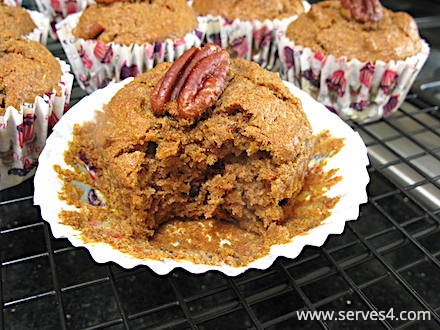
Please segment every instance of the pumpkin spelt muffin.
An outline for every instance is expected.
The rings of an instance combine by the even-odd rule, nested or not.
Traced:
[[[33,103],[36,96],[40,96],[46,93],[52,92],[57,86],[61,79],[62,71],[59,62],[50,52],[46,47],[37,42],[25,40],[24,38],[13,38],[15,39],[0,40],[0,113],[4,113],[6,108],[10,106],[19,109],[22,102]]]
[[[78,38],[99,40],[105,43],[114,42],[126,45],[130,45],[134,43],[141,44],[148,42],[162,41],[168,38],[173,39],[183,38],[186,34],[194,30],[198,25],[195,13],[185,0],[156,0],[152,1],[140,2],[133,3],[116,1],[107,5],[103,4],[93,4],[89,6],[82,12],[77,26],[73,31],[74,36]]]
[[[39,42],[26,39],[21,37],[3,39],[0,35],[0,190],[14,186],[33,176],[39,155],[45,144],[49,131],[61,117],[68,108],[73,79],[69,65],[53,56],[47,48]]]
[[[292,82],[345,119],[352,119],[359,122],[367,122],[379,119],[396,111],[405,98],[408,91],[429,55],[429,46],[420,37],[414,19],[404,12],[393,12],[383,7],[378,0],[327,0],[312,5],[309,11],[301,15],[289,25],[285,33],[280,33],[277,37],[281,66],[281,75],[283,79]]]
[[[191,5],[199,15],[216,15],[221,16],[230,20],[238,19],[245,20],[258,20],[263,21],[267,19],[272,20],[285,18],[296,15],[304,12],[304,6],[302,0],[276,0],[272,1],[258,0],[226,0],[221,1],[209,0],[194,0]]]
[[[12,7],[0,2],[0,33],[2,37],[18,37],[27,35],[31,33],[37,26],[31,17],[28,11],[21,7]]]
[[[381,9],[383,13],[379,20],[363,22],[352,17],[348,9],[343,7],[339,0],[330,0],[314,4],[309,11],[290,24],[285,35],[296,44],[311,48],[315,52],[319,52],[349,59],[357,59],[361,61],[378,61],[403,60],[420,52],[422,45],[422,41],[419,35],[417,26],[413,18],[405,12],[394,12],[385,8]]]
[[[161,63],[151,70],[137,77],[118,92],[97,116],[95,121],[75,127],[73,139],[65,156],[66,163],[74,165],[77,169],[87,166],[90,175],[83,176],[95,190],[95,206],[104,203],[106,208],[89,207],[82,216],[99,221],[110,221],[109,227],[117,228],[118,235],[138,237],[152,236],[160,224],[175,219],[216,219],[231,222],[250,232],[262,233],[272,224],[281,224],[285,221],[284,206],[299,193],[302,187],[313,146],[311,127],[298,99],[292,95],[277,74],[263,69],[255,63],[242,59],[235,59],[230,61],[230,68],[225,77],[224,90],[203,113],[199,113],[195,116],[178,116],[179,101],[167,101],[164,112],[159,114],[153,105],[157,99],[156,86],[163,86],[162,80],[173,67],[172,63]],[[64,192],[64,198],[71,202],[77,198],[76,189]],[[58,169],[64,180],[70,181],[76,174]],[[211,91],[204,83],[205,91]]]
[[[70,15],[63,20],[56,24],[57,35],[70,62],[80,87],[89,92],[105,87],[112,81],[117,82],[129,77],[134,77],[154,67],[158,63],[165,62],[172,62],[186,50],[194,46],[200,46],[203,38],[203,32],[199,29],[196,15],[192,9],[185,0],[154,0],[142,2],[121,2],[117,1],[107,4],[93,4],[87,7],[84,11]]]

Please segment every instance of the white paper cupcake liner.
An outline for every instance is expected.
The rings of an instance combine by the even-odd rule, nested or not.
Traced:
[[[81,13],[76,13],[69,16],[56,25],[57,34],[77,80],[81,88],[90,93],[100,88],[107,86],[111,81],[118,82],[128,77],[134,77],[141,73],[149,70],[161,62],[172,62],[177,58],[186,50],[194,46],[200,46],[203,38],[203,33],[199,30],[186,34],[184,38],[174,40],[168,39],[163,42],[159,42],[139,44],[134,44],[127,46],[121,44],[111,43],[106,44],[100,41],[79,39],[74,37],[72,33],[73,28],[77,25]]]
[[[33,176],[37,165],[37,161],[40,153],[43,149],[49,131],[63,115],[68,105],[73,82],[73,76],[70,72],[70,66],[63,61],[59,60],[63,73],[60,80],[58,94],[54,89],[52,93],[42,95],[36,97],[34,103],[22,103],[19,110],[11,106],[7,108],[4,115],[0,115],[0,190],[14,186]]]
[[[68,226],[61,224],[58,216],[62,210],[71,210],[75,208],[59,198],[58,194],[61,190],[63,183],[58,176],[53,167],[56,163],[63,168],[69,168],[64,159],[64,153],[68,148],[68,144],[72,139],[73,124],[93,120],[96,112],[102,110],[102,105],[108,102],[116,92],[132,79],[129,78],[119,83],[111,84],[105,88],[97,91],[86,97],[73,107],[60,121],[55,127],[39,159],[39,164],[34,181],[35,188],[34,203],[40,206],[42,217],[50,224],[53,235],[57,238],[67,237],[74,246],[83,246],[87,248],[94,259],[101,263],[112,261],[126,268],[130,268],[140,265],[146,265],[158,274],[166,274],[178,267],[183,268],[192,273],[200,273],[212,270],[216,270],[231,276],[237,275],[251,268],[267,269],[279,255],[294,259],[306,245],[321,246],[330,234],[339,234],[343,232],[346,221],[357,219],[359,214],[359,205],[367,201],[366,188],[369,178],[366,167],[368,163],[367,150],[359,135],[355,132],[337,116],[313,99],[306,93],[300,90],[290,83],[286,82],[293,94],[300,98],[315,134],[328,129],[332,135],[336,137],[344,138],[344,147],[336,155],[329,159],[325,169],[338,169],[337,175],[343,178],[327,192],[328,196],[340,196],[340,200],[334,207],[332,214],[318,226],[301,235],[293,237],[290,242],[273,246],[267,255],[250,263],[246,266],[236,267],[226,264],[218,265],[198,264],[184,260],[168,259],[161,260],[147,259],[140,259],[116,250],[108,244],[85,242],[81,237],[81,233]]]
[[[279,66],[277,41],[276,36],[278,31],[285,31],[288,25],[298,17],[298,14],[284,19],[266,20],[262,21],[256,20],[244,20],[236,19],[231,21],[219,16],[205,15],[198,17],[199,23],[205,32],[205,36],[204,43],[208,42],[216,44],[228,50],[230,54],[233,58],[243,58],[254,61],[264,68],[271,70],[276,70]],[[310,4],[306,1],[302,1],[306,12],[310,9]]]
[[[362,62],[356,59],[348,60],[343,57],[337,58],[332,55],[325,55],[320,52],[314,52],[309,48],[296,45],[281,32],[277,35],[278,43],[278,51],[281,63],[280,74],[283,79],[293,83],[311,95],[317,100],[344,119],[350,119],[360,122],[368,122],[380,119],[396,111],[405,98],[416,77],[422,68],[428,57],[430,49],[426,42],[422,41],[422,49],[419,53],[404,60],[385,62],[381,61],[371,62]]]

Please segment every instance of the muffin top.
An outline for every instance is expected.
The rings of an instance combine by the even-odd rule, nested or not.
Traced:
[[[350,60],[355,58],[361,61],[373,61],[380,60],[384,61],[397,60],[403,60],[418,53],[422,46],[422,41],[419,35],[417,26],[413,18],[405,12],[393,12],[380,6],[378,0],[370,0],[375,6],[375,10],[370,13],[363,13],[358,8],[348,8],[350,1],[327,0],[312,5],[310,11],[301,15],[287,27],[286,36],[296,44],[310,48],[315,52],[321,52],[339,57],[345,57]]]
[[[4,38],[11,37],[15,37],[24,36],[32,32],[37,27],[29,14],[24,8],[20,7],[12,7],[0,2],[0,37]]]
[[[198,24],[195,13],[185,0],[152,0],[152,1],[133,3],[127,2],[116,2],[107,4],[92,4],[83,11],[79,19],[78,25],[73,31],[74,36],[78,38],[89,39],[96,39],[106,43],[113,42],[126,45],[130,45],[134,43],[141,44],[148,42],[163,41],[166,39],[179,39],[184,37],[188,33],[194,30]]]
[[[207,0],[194,0],[192,4],[195,11],[200,15],[208,15],[221,16],[230,20],[236,19],[247,20],[258,20],[263,21],[266,19],[272,20],[290,17],[304,12],[304,7],[301,0],[274,0],[270,1],[264,0],[225,0],[221,1]]]
[[[62,73],[60,64],[56,58],[51,54],[49,50],[38,42],[25,40],[24,38],[17,38],[0,41],[0,113],[3,113],[8,106],[12,106],[17,109],[20,109],[20,102],[34,102],[35,96],[41,96],[46,93],[52,92],[59,82]]]

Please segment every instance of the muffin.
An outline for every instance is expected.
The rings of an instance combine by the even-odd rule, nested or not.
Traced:
[[[50,25],[50,31],[51,35],[54,39],[58,39],[56,32],[55,25],[69,15],[80,12],[86,8],[86,6],[95,2],[94,0],[35,0],[36,6],[37,4],[38,11],[45,15],[49,21]]]
[[[233,0],[223,1],[201,0],[194,0],[191,5],[199,16],[199,21],[205,26],[206,32],[206,42],[211,42],[219,45],[227,50],[233,58],[245,58],[259,63],[259,65],[268,69],[275,69],[277,61],[275,33],[279,29],[285,29],[289,23],[306,10],[308,4],[300,0],[284,0],[268,1],[260,0],[256,1],[248,0]]]
[[[31,40],[38,41],[46,45],[49,28],[49,20],[42,14],[36,11],[25,9],[19,6],[13,6],[0,2],[0,36],[2,39],[9,38],[13,38],[23,36]]]
[[[312,5],[309,12],[301,15],[287,27],[286,32],[278,35],[279,42],[278,47],[281,60],[281,75],[283,79],[291,81],[345,119],[352,119],[359,122],[366,122],[379,119],[395,111],[403,101],[416,76],[420,71],[429,54],[429,47],[420,37],[414,19],[404,12],[393,12],[383,7],[378,0],[370,0],[361,4],[355,0],[327,0]]]
[[[35,188],[34,203],[40,206],[43,219],[49,222],[54,237],[67,237],[73,245],[86,247],[97,262],[115,262],[126,269],[145,264],[158,274],[165,274],[178,267],[194,273],[215,270],[234,276],[250,268],[266,269],[280,256],[295,258],[305,245],[321,246],[328,235],[342,232],[346,221],[358,218],[358,205],[368,200],[365,190],[368,180],[366,148],[358,134],[339,118],[294,85],[280,80],[279,76],[245,59],[229,59],[225,50],[210,45],[201,49],[189,49],[173,63],[163,63],[135,78],[129,78],[96,91],[80,101],[57,124],[41,155],[34,181]]]
[[[158,63],[164,61],[172,61],[190,47],[200,45],[202,36],[201,32],[197,30],[198,24],[195,14],[185,0],[172,1],[168,0],[156,0],[143,2],[113,2],[92,4],[80,13],[71,15],[57,25],[57,33],[79,83],[82,88],[89,92],[105,86],[111,81],[119,81],[125,78],[135,76],[154,67]]]
[[[9,38],[5,40],[0,39],[0,88],[2,92],[0,96],[0,189],[4,189],[17,184],[28,178],[34,173],[38,156],[44,145],[49,129],[55,124],[64,112],[69,100],[73,77],[69,72],[69,66],[55,58],[46,47],[35,41],[29,41],[23,38]]]
[[[224,219],[252,232],[263,232],[273,223],[282,223],[285,217],[283,205],[300,192],[313,147],[311,128],[298,99],[292,95],[276,74],[262,69],[255,63],[240,58],[230,61],[226,51],[210,43],[201,49],[192,48],[186,52],[173,64],[166,62],[141,75],[118,92],[97,116],[96,120],[76,128],[66,162],[77,168],[85,163],[90,170],[87,182],[95,187],[94,203],[104,203],[111,214],[105,214],[112,224],[118,226],[120,235],[146,237],[152,236],[159,225],[171,219]],[[100,208],[93,210],[87,209],[87,217],[103,219]],[[201,81],[203,87],[194,94],[193,83]],[[184,68],[191,67],[188,77]],[[195,52],[194,57],[188,57],[188,52]],[[69,177],[73,173],[61,173]],[[76,196],[73,190],[70,200]]]

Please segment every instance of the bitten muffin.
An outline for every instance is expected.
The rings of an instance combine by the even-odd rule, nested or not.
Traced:
[[[99,3],[90,5],[82,12],[70,15],[56,25],[57,33],[62,45],[80,86],[89,93],[106,86],[112,81],[118,82],[128,77],[134,77],[152,68],[158,63],[166,61],[172,62],[187,49],[194,46],[200,46],[204,33],[198,29],[198,23],[196,15],[186,0],[154,0],[142,2],[121,2]]]
[[[379,119],[395,111],[404,99],[415,78],[420,71],[429,53],[429,47],[420,37],[414,19],[404,12],[393,12],[383,7],[378,0],[361,1],[357,0],[328,0],[313,4],[308,12],[301,15],[287,27],[286,32],[278,35],[278,49],[282,63],[281,70],[282,78],[296,84],[345,119],[353,119],[359,122],[365,122]]]
[[[275,70],[277,65],[276,40],[275,35],[277,30],[284,30],[288,24],[306,9],[303,1],[299,0],[254,1],[250,0],[231,0],[223,1],[201,0],[194,0],[191,5],[199,16],[199,21],[206,26],[206,41],[217,44],[228,50],[231,56],[237,58],[244,58],[255,61],[261,66],[266,68]]]
[[[85,174],[89,184],[94,187],[93,205],[105,205],[105,208],[87,208],[87,217],[110,222],[126,235],[152,236],[160,224],[173,219],[188,219],[192,220],[215,219],[229,221],[251,232],[262,233],[273,223],[281,224],[285,221],[284,206],[299,193],[302,187],[313,148],[312,130],[300,102],[283,83],[277,74],[263,69],[255,63],[242,59],[229,60],[226,51],[209,44],[200,50],[193,48],[184,53],[175,63],[161,63],[151,70],[137,77],[118,92],[97,116],[95,122],[89,122],[75,128],[73,140],[65,157],[67,163],[78,169],[86,166],[89,175]],[[208,48],[213,49],[214,55],[197,57]],[[75,191],[66,191],[68,201],[77,198]],[[63,177],[68,180],[69,172],[62,172]],[[197,55],[188,55],[193,50]]]

